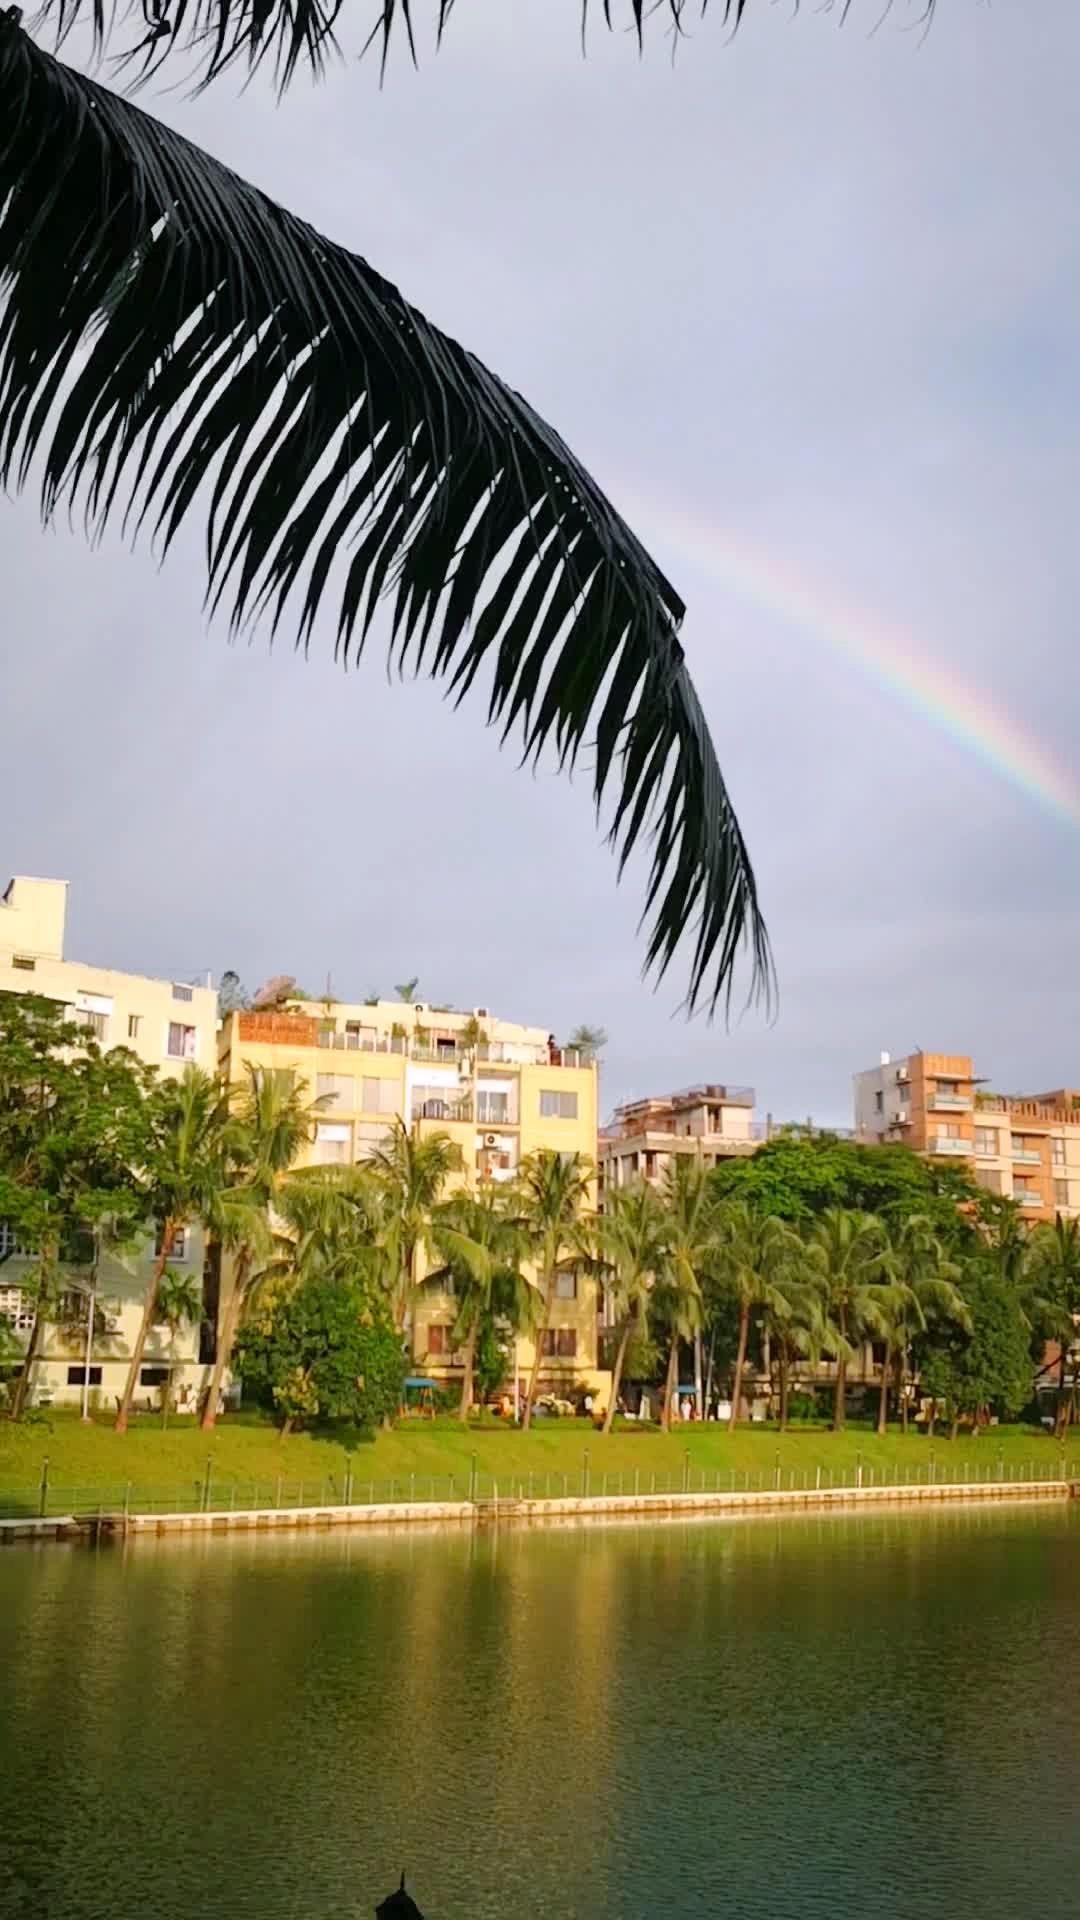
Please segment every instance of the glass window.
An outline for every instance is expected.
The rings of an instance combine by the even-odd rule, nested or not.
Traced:
[[[563,1092],[552,1090],[540,1090],[540,1118],[556,1118],[572,1120],[578,1118],[578,1096],[576,1092]]]
[[[1069,1186],[1067,1180],[1054,1179],[1054,1201],[1056,1207],[1067,1207],[1069,1203]]]
[[[321,1124],[317,1125],[314,1153],[316,1163],[326,1165],[347,1164],[349,1159],[350,1131],[349,1126]]]
[[[558,1272],[556,1276],[555,1291],[555,1297],[564,1300],[576,1300],[578,1292],[578,1282],[576,1269],[570,1268]]]
[[[427,1352],[431,1355],[443,1355],[449,1351],[448,1342],[448,1334],[449,1330],[445,1324],[436,1323],[429,1326],[427,1330]]]
[[[990,1128],[976,1128],[974,1132],[974,1149],[976,1154],[988,1157],[995,1157],[998,1152],[998,1138],[996,1129]]]
[[[13,955],[12,962],[13,967],[17,970],[32,971],[36,970],[36,959],[29,956]]]
[[[1052,1163],[1056,1166],[1061,1166],[1065,1164],[1065,1143],[1063,1139],[1055,1138],[1051,1141]]]
[[[175,1232],[170,1243],[167,1258],[174,1260],[186,1260],[188,1249],[188,1231],[185,1227]],[[154,1257],[160,1257],[162,1246],[162,1236],[160,1228],[155,1237]]]
[[[83,1386],[86,1370],[83,1365],[69,1365],[67,1369],[67,1385],[72,1386]],[[98,1365],[91,1365],[89,1372],[89,1386],[94,1387],[100,1386],[102,1382],[102,1367]]]
[[[398,1109],[398,1081],[387,1078],[371,1076],[364,1076],[362,1082],[362,1111],[369,1113],[394,1114]]]
[[[138,1038],[140,1026],[140,1016],[136,1014],[132,1014],[128,1016],[127,1026],[128,1038],[133,1039]]]
[[[332,1107],[347,1111],[352,1109],[355,1080],[349,1075],[319,1074],[316,1077],[316,1097],[325,1102],[327,1108]]]
[[[503,1124],[509,1122],[511,1117],[510,1108],[510,1096],[508,1091],[491,1092],[480,1089],[477,1098],[477,1119],[481,1125]]]
[[[192,1026],[170,1021],[168,1029],[167,1054],[170,1058],[194,1060],[196,1056],[196,1029]]]
[[[190,985],[173,983],[172,988],[172,996],[174,1000],[182,1002],[191,1002],[193,998],[193,990]]]
[[[168,1379],[169,1369],[165,1366],[151,1366],[142,1366],[140,1373],[140,1385],[146,1387],[159,1387],[164,1385]]]

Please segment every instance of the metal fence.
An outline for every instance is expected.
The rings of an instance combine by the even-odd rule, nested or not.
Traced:
[[[665,1473],[633,1468],[614,1470],[595,1467],[587,1451],[578,1470],[491,1474],[473,1466],[454,1474],[411,1473],[381,1478],[368,1477],[351,1466],[322,1478],[245,1479],[216,1475],[212,1461],[200,1477],[162,1487],[126,1482],[82,1486],[51,1478],[47,1462],[36,1486],[0,1486],[0,1520],[42,1517],[256,1511],[305,1508],[389,1506],[406,1503],[495,1503],[508,1501],[687,1495],[750,1495],[769,1491],[812,1492],[943,1485],[1056,1484],[1070,1477],[1064,1456],[1006,1463],[1002,1454],[959,1464],[932,1453],[926,1461],[899,1470],[857,1461],[843,1469],[828,1465],[787,1466],[779,1462],[754,1470],[698,1467],[686,1456],[681,1466]]]

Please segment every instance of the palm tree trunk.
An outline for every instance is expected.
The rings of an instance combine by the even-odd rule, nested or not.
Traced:
[[[900,1413],[902,1433],[906,1436],[908,1432],[909,1424],[907,1352],[906,1348],[901,1348],[899,1360],[899,1383]]]
[[[133,1398],[149,1332],[154,1321],[161,1281],[167,1264],[168,1250],[180,1224],[166,1220],[163,1224],[161,1251],[155,1262],[150,1283],[146,1291],[142,1316],[130,1360],[124,1388],[114,1425],[114,1432],[126,1432]]]
[[[705,1398],[705,1417],[708,1418],[709,1410],[712,1406],[714,1371],[715,1345],[715,1328],[710,1336],[706,1377]]]
[[[541,1327],[537,1329],[534,1357],[527,1389],[521,1428],[525,1431],[530,1430],[534,1402],[536,1395],[543,1355],[544,1340],[549,1328],[552,1309],[552,1299],[554,1283],[553,1276],[549,1276],[545,1282],[544,1297],[544,1309]]]
[[[959,1414],[954,1410],[950,1425],[949,1439],[954,1442],[957,1439],[959,1427]]]
[[[789,1407],[789,1367],[788,1350],[786,1340],[781,1340],[778,1344],[779,1400],[779,1428],[782,1432],[787,1430]]]
[[[611,1432],[616,1409],[623,1368],[631,1330],[631,1317],[627,1315],[623,1328],[616,1356],[609,1401],[605,1414],[602,1431],[605,1435]]]
[[[245,1248],[238,1258],[234,1285],[222,1321],[213,1368],[200,1423],[203,1430],[213,1430],[220,1407],[221,1392],[225,1374],[230,1364],[245,1297],[251,1253]]]
[[[10,1414],[11,1419],[16,1421],[22,1419],[30,1388],[32,1371],[40,1350],[42,1333],[45,1321],[42,1293],[40,1289],[36,1301],[30,1337],[23,1363],[16,1381]]]
[[[675,1331],[670,1346],[661,1423],[662,1432],[670,1432],[672,1406],[678,1375],[679,1337]]]
[[[471,1410],[474,1393],[474,1376],[475,1354],[479,1324],[479,1317],[475,1316],[468,1335],[464,1352],[464,1367],[461,1397],[458,1418],[463,1423],[467,1423]]]
[[[891,1350],[887,1343],[882,1364],[877,1426],[877,1434],[884,1435],[887,1430],[888,1396],[891,1368]]]
[[[166,1429],[170,1409],[175,1355],[176,1335],[176,1328],[172,1327],[170,1334],[167,1373],[162,1396],[162,1430]]]
[[[930,1409],[928,1419],[928,1438],[933,1438],[935,1433],[936,1413],[936,1399],[931,1398],[930,1403]]]
[[[1057,1399],[1055,1423],[1055,1434],[1059,1436],[1064,1433],[1066,1421],[1066,1382],[1067,1348],[1063,1339],[1061,1346],[1061,1352],[1059,1361]]]
[[[834,1399],[833,1427],[836,1432],[842,1430],[845,1424],[846,1404],[846,1378],[847,1362],[846,1353],[838,1354]],[[846,1310],[841,1307],[838,1318],[841,1339],[846,1340]]]
[[[748,1300],[741,1303],[738,1342],[733,1383],[732,1406],[728,1424],[728,1432],[734,1432],[738,1423],[740,1403],[748,1340],[750,1305]]]

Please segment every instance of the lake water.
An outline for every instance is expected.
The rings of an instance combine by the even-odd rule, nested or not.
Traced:
[[[403,1867],[427,1920],[725,1915],[734,1920],[1008,1920],[1073,1916],[1080,1908],[1080,1521],[1064,1506],[880,1516],[609,1526],[555,1531],[147,1542],[96,1552],[56,1547],[0,1553],[0,1913],[4,1920],[344,1920],[369,1914]]]

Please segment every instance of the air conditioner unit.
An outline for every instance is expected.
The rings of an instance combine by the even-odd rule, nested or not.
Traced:
[[[498,1146],[498,1135],[492,1132],[489,1132],[484,1135],[484,1148],[491,1149]]]
[[[897,1068],[896,1077],[897,1082],[902,1083],[909,1081],[909,1069],[906,1067]]]

